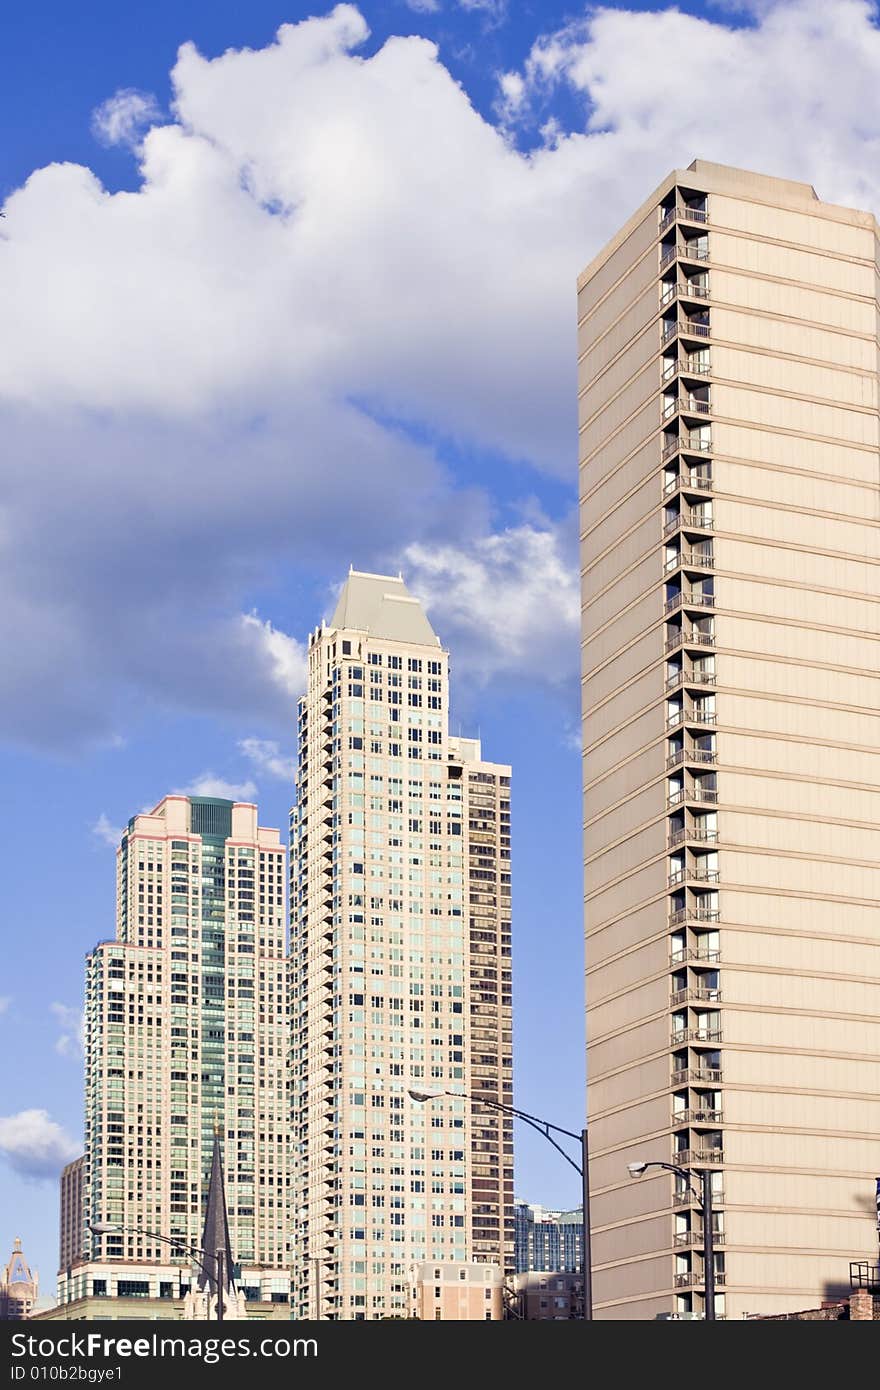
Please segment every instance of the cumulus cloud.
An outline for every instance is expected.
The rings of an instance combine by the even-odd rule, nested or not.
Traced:
[[[37,1181],[56,1179],[61,1168],[79,1155],[80,1147],[49,1114],[46,1110],[34,1108],[0,1118],[0,1152],[14,1171],[26,1180]]]
[[[124,828],[112,824],[106,814],[102,812],[90,828],[94,837],[103,844],[115,849],[119,847]]]
[[[135,147],[139,144],[145,129],[159,120],[161,115],[159,104],[152,94],[132,88],[124,88],[119,90],[95,109],[92,115],[92,131],[96,138],[105,146],[124,145]]]
[[[273,740],[264,740],[252,737],[239,741],[238,747],[244,755],[253,762],[259,772],[273,778],[292,783],[294,778],[296,764],[295,757],[282,754],[280,744]]]
[[[74,1008],[56,1002],[49,1005],[50,1012],[54,1017],[61,1032],[55,1042],[55,1049],[61,1056],[80,1058],[84,1055],[84,1034],[85,1022],[83,1010]]]
[[[252,802],[256,799],[257,785],[251,780],[235,783],[217,776],[212,772],[206,771],[193,780],[186,788],[177,789],[175,794],[179,795],[213,797],[235,801]]]
[[[579,576],[573,546],[560,530],[525,524],[475,539],[466,546],[411,544],[402,556],[410,588],[421,597],[445,644],[454,644],[459,667],[482,681],[505,673],[540,679],[552,685],[562,684],[575,674],[577,663],[577,635],[580,611]]]
[[[305,646],[295,638],[274,627],[270,621],[261,619],[253,612],[241,616],[245,640],[255,658],[262,657],[268,668],[268,676],[284,694],[298,697],[304,689],[307,672],[307,652]]]
[[[488,505],[460,463],[457,474],[437,464],[432,439],[465,461],[478,450],[575,481],[574,277],[669,169],[699,156],[812,182],[827,199],[880,208],[880,33],[864,0],[781,0],[755,6],[753,26],[738,29],[678,12],[598,8],[582,21],[537,39],[521,71],[503,76],[501,122],[484,119],[423,37],[392,37],[373,51],[364,18],[352,4],[280,29],[274,43],[208,59],[184,43],[173,71],[174,110],[138,144],[140,189],[110,194],[88,168],[62,163],[39,169],[7,199],[0,243],[0,426],[4,430],[0,643],[17,657],[0,668],[0,726],[15,739],[64,747],[110,737],[145,707],[253,718],[260,735],[282,736],[303,657],[289,633],[310,627],[315,608],[266,613],[266,601],[296,569],[327,581],[355,555],[364,567],[384,565],[405,537],[434,550],[479,531]],[[676,64],[657,64],[658,52],[688,53],[687,82]],[[570,128],[571,95],[583,110],[581,129]],[[568,126],[550,106],[562,90]]]

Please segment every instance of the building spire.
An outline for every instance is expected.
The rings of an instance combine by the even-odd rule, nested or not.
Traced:
[[[222,1251],[222,1291],[234,1291],[234,1283],[232,1275],[233,1261],[230,1240],[220,1144],[219,1123],[215,1116],[213,1153],[206,1208],[204,1231],[202,1240],[203,1266],[199,1271],[198,1282],[199,1291],[207,1288],[210,1295],[216,1294],[218,1284],[217,1253]]]

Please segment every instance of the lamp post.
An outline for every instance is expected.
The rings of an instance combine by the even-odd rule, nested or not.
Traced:
[[[430,1092],[410,1089],[409,1096],[417,1102],[425,1102],[448,1096],[457,1099],[467,1099],[475,1103],[485,1105],[521,1120],[542,1135],[581,1176],[582,1197],[582,1264],[584,1320],[593,1320],[589,1170],[589,1153],[588,1130],[585,1126],[578,1134],[516,1108],[476,1094],[451,1091]],[[581,1145],[581,1164],[577,1163],[553,1137],[553,1132],[572,1139]]]
[[[208,1252],[187,1246],[180,1241],[140,1227],[125,1227],[106,1222],[89,1223],[89,1228],[93,1235],[100,1237],[106,1235],[128,1233],[144,1235],[168,1245],[177,1250],[182,1251],[195,1261],[210,1282],[211,1274],[204,1262]],[[217,1321],[223,1321],[223,1310],[222,1285],[224,1252],[219,1248],[215,1255],[216,1261],[218,1297]]]
[[[671,1172],[679,1177],[696,1198],[702,1214],[703,1226],[704,1300],[705,1320],[716,1320],[715,1309],[715,1276],[713,1215],[711,1181],[712,1169],[694,1170],[659,1161],[636,1161],[627,1166],[631,1178],[641,1177],[649,1168],[660,1168]],[[691,1180],[696,1174],[697,1170],[701,1178],[701,1195],[694,1188]]]

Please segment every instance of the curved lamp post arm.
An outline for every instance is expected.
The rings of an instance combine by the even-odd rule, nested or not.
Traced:
[[[102,1228],[97,1230],[90,1226],[93,1234],[104,1235],[119,1233],[127,1233],[145,1235],[168,1245],[175,1249],[183,1252],[195,1261],[199,1267],[210,1279],[211,1275],[203,1262],[205,1252],[188,1246],[177,1240],[147,1229],[138,1227],[116,1227],[106,1230]]]

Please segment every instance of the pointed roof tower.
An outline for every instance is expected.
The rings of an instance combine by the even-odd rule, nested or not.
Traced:
[[[21,1239],[17,1236],[14,1240],[13,1250],[8,1265],[6,1266],[4,1282],[8,1285],[17,1284],[29,1285],[35,1283],[35,1278],[22,1252]]]
[[[376,575],[351,570],[343,586],[330,625],[334,629],[351,629],[368,633],[372,637],[438,647],[440,641],[432,628],[419,600],[410,594],[400,575],[395,577]]]
[[[198,1286],[200,1291],[207,1287],[210,1294],[215,1294],[217,1289],[217,1251],[223,1251],[223,1290],[234,1290],[233,1271],[233,1257],[231,1249],[220,1143],[219,1128],[215,1122],[213,1151],[202,1242],[203,1266],[199,1271]]]

